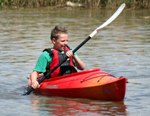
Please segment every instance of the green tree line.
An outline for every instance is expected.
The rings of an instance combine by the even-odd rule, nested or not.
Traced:
[[[150,0],[70,0],[71,3],[76,3],[71,5],[74,6],[81,6],[87,8],[114,8],[118,6],[119,5],[124,2],[125,4],[126,2],[127,7],[130,8],[150,8]],[[28,7],[30,8],[41,7],[54,6],[59,7],[57,6],[62,7],[67,5],[65,4],[69,1],[67,0],[0,0],[0,7],[3,8],[16,7],[14,8],[24,7]]]

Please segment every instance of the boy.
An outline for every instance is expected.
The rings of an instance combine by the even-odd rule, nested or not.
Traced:
[[[39,87],[39,82],[38,84],[37,78],[42,74],[48,70],[50,70],[52,69],[58,64],[62,61],[65,56],[65,54],[68,58],[66,62],[65,62],[53,72],[50,76],[50,77],[54,77],[67,74],[76,72],[76,69],[73,67],[77,67],[80,70],[84,70],[85,68],[85,66],[83,62],[76,54],[74,55],[72,51],[72,50],[69,49],[68,44],[68,35],[67,31],[64,27],[56,26],[55,26],[53,30],[51,32],[51,41],[53,45],[53,48],[49,49],[45,49],[42,53],[38,59],[36,66],[34,68],[33,72],[32,72],[28,81],[28,85],[33,87],[35,89]]]

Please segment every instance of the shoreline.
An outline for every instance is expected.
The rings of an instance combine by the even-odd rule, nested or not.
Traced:
[[[102,2],[99,1],[101,0],[94,0],[90,2],[89,2],[86,0],[82,0],[82,2],[78,1],[80,2],[70,2],[74,0],[66,1],[68,0],[59,0],[55,1],[51,0],[26,0],[26,2],[23,1],[25,0],[19,0],[19,3],[18,0],[14,0],[9,2],[6,0],[2,0],[4,1],[0,1],[0,9],[12,9],[29,8],[44,8],[48,7],[52,9],[59,8],[76,8],[93,9],[113,9],[118,8],[119,5],[123,3],[126,3],[126,8],[129,9],[150,9],[150,2],[146,0],[145,0],[142,2],[129,2],[129,0],[124,0],[122,1],[118,0],[114,2],[108,2],[107,0]]]

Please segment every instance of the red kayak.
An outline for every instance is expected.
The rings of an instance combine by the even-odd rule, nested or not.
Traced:
[[[121,101],[124,99],[126,90],[126,83],[127,79],[124,77],[116,77],[106,72],[99,69],[100,68],[94,68],[96,69],[86,70],[81,72],[73,73],[68,75],[52,78],[45,80],[40,84],[40,88],[36,89],[35,91],[36,93],[48,96],[56,96],[72,98],[85,98],[99,100],[106,100],[117,101]]]

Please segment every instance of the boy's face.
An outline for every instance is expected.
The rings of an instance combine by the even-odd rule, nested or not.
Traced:
[[[68,34],[63,33],[61,34],[60,34],[58,39],[55,39],[55,37],[52,41],[53,44],[55,49],[62,50],[64,50],[66,46],[67,44],[68,46]]]

